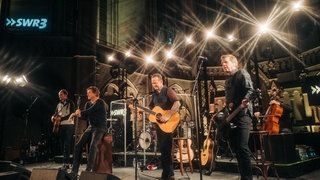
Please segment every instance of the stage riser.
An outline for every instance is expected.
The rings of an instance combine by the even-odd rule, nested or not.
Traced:
[[[316,158],[311,159],[304,161],[300,161],[295,163],[287,164],[275,164],[275,168],[276,168],[280,178],[295,178],[313,171],[319,169],[320,160],[320,156]],[[236,162],[227,162],[227,160],[223,162],[216,162],[216,167],[214,171],[222,171],[227,172],[238,173],[237,164]],[[271,177],[275,177],[274,173],[273,175],[273,170],[269,170],[269,172],[268,176]],[[253,168],[253,173],[255,174],[259,173],[258,169]]]
[[[68,176],[67,172],[60,170],[56,169],[40,168],[38,169],[33,169],[30,178],[30,180],[71,180],[71,177]]]
[[[80,176],[80,180],[119,180],[121,179],[115,176],[110,174],[98,173],[83,171]]]

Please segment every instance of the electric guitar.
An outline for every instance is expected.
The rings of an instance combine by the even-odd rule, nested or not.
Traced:
[[[149,113],[149,121],[157,124],[163,132],[168,133],[170,133],[174,131],[178,125],[180,121],[180,116],[177,112],[172,115],[167,122],[161,122],[160,119],[161,117],[169,113],[171,111],[169,110],[163,110],[161,107],[157,106],[156,106],[151,110],[148,108],[142,106],[136,105],[139,108],[143,110],[148,113]],[[127,102],[128,104],[128,101]]]
[[[230,122],[241,110],[247,107],[250,101],[261,96],[261,91],[258,89],[256,90],[250,95],[249,99],[247,99],[243,100],[239,106],[230,114],[226,117],[226,122]]]

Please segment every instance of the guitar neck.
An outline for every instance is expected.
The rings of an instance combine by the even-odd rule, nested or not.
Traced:
[[[243,109],[240,104],[237,108],[237,109],[234,110],[226,119],[227,122],[229,122]]]
[[[206,139],[209,139],[212,125],[212,121],[213,121],[217,113],[215,113],[215,115],[214,113],[210,119],[208,130],[207,136]]]
[[[158,114],[157,113],[147,108],[142,106],[136,105],[137,107],[141,109],[150,114],[154,115]]]

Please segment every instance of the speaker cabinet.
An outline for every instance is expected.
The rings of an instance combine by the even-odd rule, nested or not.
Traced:
[[[275,164],[287,164],[291,163],[296,162],[299,160],[295,150],[294,135],[292,134],[275,134],[273,135],[265,136],[264,142],[265,140],[266,159],[271,160],[273,159]],[[270,149],[269,151],[267,140],[269,136],[271,152]],[[272,154],[269,153],[272,152]],[[272,157],[269,156],[272,155]]]
[[[91,180],[89,179],[98,180],[119,180],[121,179],[113,175],[104,173],[97,173],[93,172],[83,171],[80,176],[80,180]]]
[[[71,177],[66,173],[68,172],[57,169],[41,168],[40,168],[34,168],[32,171],[31,175],[30,180],[71,180]]]

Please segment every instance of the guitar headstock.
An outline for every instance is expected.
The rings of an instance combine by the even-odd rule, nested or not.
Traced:
[[[80,95],[77,99],[76,105],[77,103],[77,109],[81,108],[80,107],[81,101],[81,97]]]

